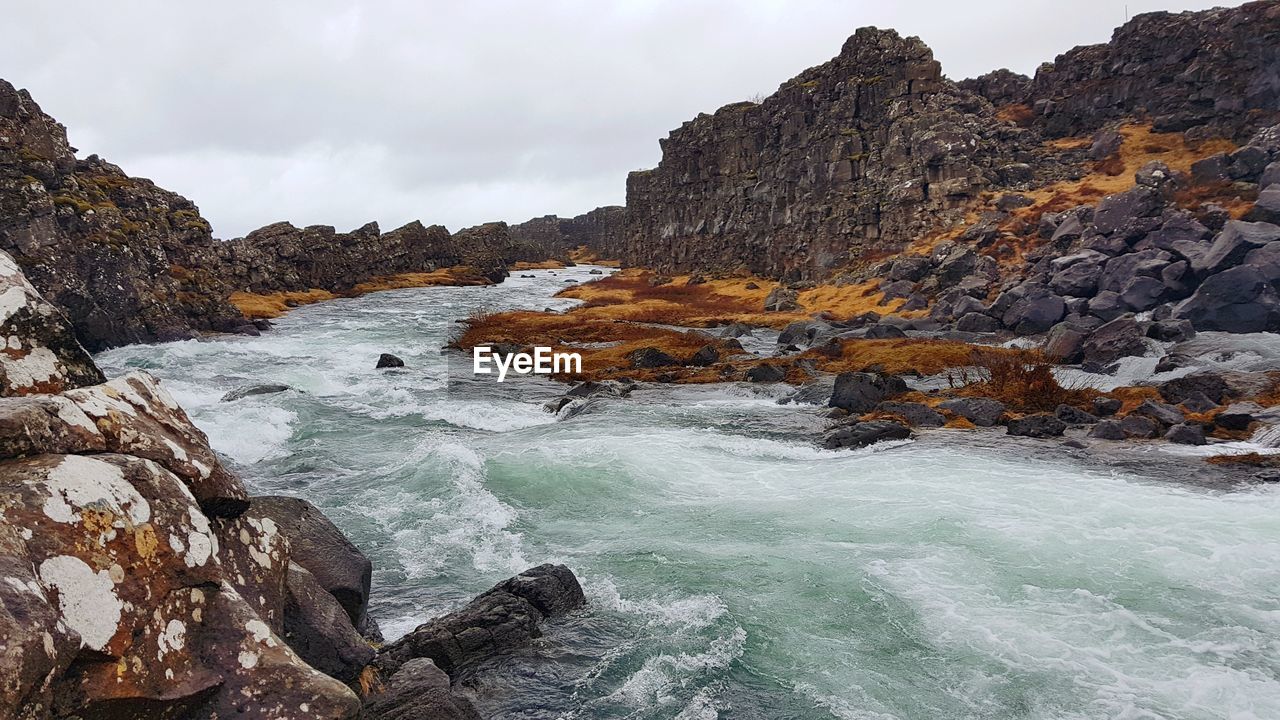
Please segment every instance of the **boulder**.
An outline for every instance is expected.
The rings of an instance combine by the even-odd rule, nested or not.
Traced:
[[[768,295],[764,303],[764,311],[769,312],[778,312],[793,311],[798,309],[798,292],[790,288],[783,286],[776,286]]]
[[[908,391],[906,383],[897,376],[860,372],[847,372],[839,374],[836,378],[832,395],[828,403],[829,407],[839,408],[852,413],[865,413],[874,409],[880,402]]]
[[[769,363],[760,363],[747,370],[744,375],[744,379],[749,382],[758,383],[770,383],[781,382],[785,380],[787,372],[786,368],[780,365]]]
[[[1101,200],[1094,211],[1093,224],[1099,233],[1108,234],[1115,232],[1136,219],[1153,216],[1163,207],[1164,203],[1160,193],[1152,188],[1139,185],[1127,191],[1107,196]]]
[[[939,427],[945,424],[945,417],[927,405],[915,402],[884,401],[875,406],[875,412],[887,413],[901,417],[911,426],[916,427]]]
[[[1044,347],[1044,352],[1046,356],[1064,364],[1076,364],[1082,359],[1082,347],[1087,333],[1073,324],[1065,321],[1053,327],[1047,335]]]
[[[924,279],[933,266],[932,260],[925,256],[901,255],[891,261],[885,275],[889,281],[908,281],[914,283]]]
[[[1266,222],[1249,222],[1234,220],[1228,222],[1206,251],[1199,258],[1188,258],[1194,271],[1201,277],[1216,274],[1239,265],[1250,251],[1263,246],[1271,242],[1280,241],[1280,227]]]
[[[452,692],[449,676],[441,670],[428,658],[415,658],[403,664],[386,682],[382,689],[366,698],[361,720],[481,720],[482,717],[466,697]]]
[[[1109,259],[1104,266],[1104,270],[1098,281],[1098,289],[1122,293],[1125,286],[1136,278],[1145,277],[1160,281],[1163,269],[1174,261],[1174,257],[1165,251],[1152,248],[1124,254]]]
[[[1159,423],[1153,419],[1142,415],[1130,414],[1121,419],[1119,425],[1126,438],[1150,439],[1160,437],[1162,429]]]
[[[1165,439],[1172,443],[1190,445],[1205,445],[1207,441],[1205,435],[1204,427],[1197,423],[1181,423],[1171,426],[1164,436]]]
[[[1172,405],[1148,399],[1144,401],[1133,410],[1129,415],[1146,416],[1166,427],[1183,422],[1185,418],[1182,412]]]
[[[1191,339],[1195,336],[1195,329],[1188,320],[1163,320],[1150,323],[1147,329],[1146,336],[1161,342],[1182,342]]]
[[[1232,402],[1213,419],[1218,426],[1231,430],[1245,430],[1261,415],[1266,411],[1255,402]]]
[[[1108,256],[1093,250],[1086,250],[1081,252],[1055,259],[1050,265],[1054,272],[1050,280],[1049,285],[1053,292],[1066,296],[1091,297],[1096,293]]]
[[[367,665],[374,659],[376,652],[355,629],[346,611],[337,601],[316,579],[313,574],[295,562],[288,564],[287,585],[287,599],[283,613],[283,638],[290,648],[312,667],[347,684],[354,683]]]
[[[1052,293],[1047,287],[1033,287],[1026,290],[1022,297],[1015,300],[1000,318],[1004,326],[1021,335],[1037,334],[1048,330],[1066,315],[1066,307],[1063,298]]]
[[[692,355],[687,363],[688,365],[704,367],[712,365],[720,361],[720,351],[713,345],[706,345],[701,348]]]
[[[541,635],[540,625],[545,619],[562,616],[583,606],[586,600],[581,587],[573,573],[563,565],[543,564],[502,582],[474,599],[460,610],[431,620],[380,650],[374,664],[386,677],[392,677],[412,659],[429,658],[437,667],[450,674],[471,663],[527,647]]]
[[[1005,411],[1005,406],[996,400],[988,398],[956,398],[939,403],[940,408],[965,418],[977,426],[986,427],[994,426],[999,422]]]
[[[304,499],[284,496],[261,496],[252,498],[249,511],[270,519],[290,543],[292,560],[310,572],[319,584],[336,599],[346,612],[353,626],[358,628],[364,625],[371,580],[372,564],[319,509]]]
[[[1126,305],[1123,301],[1118,292],[1108,290],[1100,292],[1089,301],[1089,314],[1105,321],[1114,320],[1129,311]]]
[[[1103,396],[1098,396],[1092,402],[1095,414],[1106,417],[1112,416],[1122,408],[1123,403],[1120,399]]]
[[[626,356],[630,365],[633,369],[651,369],[665,367],[680,366],[682,362],[656,347],[644,347],[633,351]]]
[[[1243,219],[1247,221],[1262,222],[1273,224],[1280,224],[1280,184],[1274,184],[1261,191],[1253,206],[1246,214]]]
[[[1280,328],[1280,296],[1256,267],[1241,265],[1221,272],[1206,279],[1191,297],[1178,304],[1174,310],[1174,318],[1189,320],[1198,331],[1218,331],[1241,333],[1273,331]]]
[[[1184,398],[1179,407],[1188,413],[1205,413],[1220,406],[1211,400],[1201,392],[1192,392]]]
[[[1081,344],[1080,349],[1082,361],[1105,365],[1124,357],[1145,355],[1147,348],[1142,330],[1132,315],[1125,315],[1104,324],[1088,335]]]
[[[992,333],[1000,331],[1001,327],[1000,321],[995,318],[989,316],[978,312],[969,312],[960,317],[957,321],[955,326],[956,330],[963,332],[984,333]]]
[[[1121,421],[1113,420],[1102,420],[1092,427],[1088,434],[1090,438],[1109,440],[1123,440],[1128,437],[1123,428]]]
[[[1120,290],[1121,301],[1133,312],[1142,312],[1153,308],[1165,300],[1169,294],[1169,290],[1162,280],[1150,277],[1141,276],[1130,279]]]
[[[910,429],[901,423],[891,420],[874,420],[839,426],[826,434],[822,445],[827,449],[861,448],[881,441],[909,439],[912,435]]]
[[[1202,372],[1188,375],[1166,381],[1158,386],[1158,392],[1168,403],[1177,404],[1181,403],[1193,395],[1200,394],[1215,403],[1221,403],[1228,391],[1228,385],[1225,379],[1219,374],[1208,372]]]
[[[1245,257],[1244,264],[1255,268],[1265,280],[1271,284],[1273,288],[1280,289],[1280,242],[1273,242],[1250,251]]]
[[[901,329],[893,325],[882,323],[878,323],[866,329],[866,333],[864,337],[868,339],[885,339],[902,338],[906,337],[906,333]]]
[[[1039,438],[1055,437],[1063,435],[1067,424],[1052,414],[1045,413],[1033,414],[1010,420],[1007,424],[1007,434],[1012,435]]]
[[[1085,411],[1070,405],[1062,404],[1057,407],[1054,414],[1060,420],[1070,425],[1077,425],[1092,424],[1099,421],[1098,417]]]
[[[395,368],[405,367],[404,361],[397,356],[389,353],[381,353],[374,369]]]

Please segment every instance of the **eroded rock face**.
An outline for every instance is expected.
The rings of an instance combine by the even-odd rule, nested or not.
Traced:
[[[1034,173],[1017,159],[1026,133],[995,118],[990,103],[944,79],[931,51],[917,38],[903,38],[893,31],[860,28],[835,59],[798,75],[761,103],[737,103],[687,122],[662,142],[663,159],[656,169],[632,173],[627,180],[626,262],[663,271],[747,269],[761,275],[790,279],[819,277],[870,248],[883,248],[906,242],[927,228],[957,217],[960,206],[988,186],[1016,175],[1029,181]]]
[[[78,342],[60,311],[44,299],[27,280],[12,257],[0,249],[0,343],[0,396],[52,393],[102,382],[103,376],[88,354]]]
[[[66,138],[65,129],[42,111],[29,95],[0,79],[0,249],[12,254],[37,289],[68,316],[80,341],[92,351],[131,342],[179,339],[206,330],[230,330],[245,322],[240,313],[227,303],[223,285],[210,269],[216,265],[211,229],[193,203],[144,179],[128,177],[119,168],[94,156],[78,161]]]
[[[625,232],[625,209],[620,206],[605,206],[572,218],[562,218],[552,215],[536,218],[510,227],[510,234],[517,242],[539,248],[542,254],[554,258],[564,258],[576,248],[584,247],[605,259],[617,259],[622,257]]]

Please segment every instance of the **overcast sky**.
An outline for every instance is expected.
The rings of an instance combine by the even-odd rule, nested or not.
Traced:
[[[0,76],[31,91],[44,110],[65,124],[81,157],[94,153],[196,201],[219,237],[233,237],[276,220],[351,228],[376,219],[388,230],[415,218],[455,229],[491,220],[517,222],[547,213],[569,216],[625,200],[625,174],[659,162],[658,139],[697,113],[772,91],[805,68],[829,60],[858,26],[875,25],[922,37],[954,80],[1003,67],[1030,74],[1037,65],[1078,44],[1104,42],[1128,14],[1240,4],[1181,0],[1013,0],[1005,2],[846,0],[657,0],[629,2],[530,0],[518,2],[212,2],[63,0],[5,3],[5,41],[0,44]]]

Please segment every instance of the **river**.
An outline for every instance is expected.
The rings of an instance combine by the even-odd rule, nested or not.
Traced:
[[[923,440],[834,453],[812,443],[824,423],[820,407],[777,404],[782,389],[746,386],[648,387],[564,421],[542,411],[540,403],[562,389],[544,380],[454,380],[441,348],[458,320],[480,310],[565,308],[573,302],[551,298],[567,279],[591,279],[581,266],[483,288],[427,288],[384,292],[296,309],[260,338],[232,337],[115,349],[96,358],[110,376],[141,367],[159,376],[254,492],[301,495],[320,506],[371,558],[375,567],[372,613],[390,640],[533,564],[564,561],[583,579],[589,610],[548,627],[540,658],[520,655],[492,660],[474,675],[482,712],[503,718],[827,718],[881,720],[1192,718],[1280,719],[1280,488],[1220,491],[1168,480],[1159,473],[1086,464],[963,431],[937,431]],[[220,402],[227,390],[269,381],[298,390]],[[381,351],[402,356],[405,370],[374,371]]]

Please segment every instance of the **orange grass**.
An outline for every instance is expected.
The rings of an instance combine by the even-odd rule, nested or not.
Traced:
[[[294,292],[280,292],[268,294],[257,294],[237,291],[231,294],[228,299],[246,318],[273,318],[281,316],[293,306],[309,304],[333,299],[338,297],[328,291],[313,289],[308,291]]]

